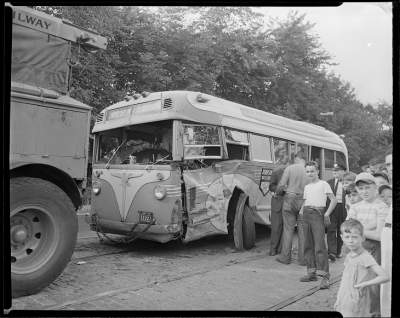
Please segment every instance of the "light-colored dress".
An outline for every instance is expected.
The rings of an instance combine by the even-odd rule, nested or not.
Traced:
[[[364,249],[360,254],[353,256],[349,253],[345,258],[344,265],[345,265],[334,309],[339,312],[345,317],[372,317],[371,308],[371,302],[370,287],[365,287],[361,289],[354,288],[354,285],[372,279],[375,275],[370,268],[370,267],[377,264],[376,260],[366,251]]]
[[[392,230],[391,226],[385,226],[382,231],[381,236],[381,264],[383,268],[390,278],[390,281],[381,285],[381,317],[391,317],[391,286],[392,264]],[[389,207],[388,215],[384,223],[392,225],[392,207]]]

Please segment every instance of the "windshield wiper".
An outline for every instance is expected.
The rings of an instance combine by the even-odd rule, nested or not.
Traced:
[[[108,162],[107,163],[105,167],[107,169],[108,169],[111,161],[117,153],[118,151],[121,147],[126,141],[127,140],[123,140],[121,144],[120,144],[112,155]]]
[[[171,155],[169,154],[164,157],[160,159],[158,159],[158,160],[154,162],[149,165],[146,165],[145,169],[148,170],[146,169],[151,169],[149,168],[156,164],[163,161]]]

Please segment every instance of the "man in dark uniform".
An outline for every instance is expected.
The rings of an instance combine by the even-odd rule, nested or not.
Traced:
[[[271,239],[269,255],[274,256],[280,253],[282,244],[283,220],[282,216],[283,198],[284,192],[282,189],[278,189],[278,185],[284,171],[287,165],[285,164],[281,164],[276,168],[272,171],[270,182],[269,189],[272,193],[271,204]]]
[[[340,236],[340,226],[342,222],[346,219],[347,214],[345,208],[345,192],[343,188],[343,180],[342,182],[343,175],[346,169],[341,164],[335,164],[334,169],[334,178],[327,181],[331,188],[338,202],[334,210],[330,216],[330,225],[327,226],[327,234],[328,256],[333,263],[337,258],[341,257],[341,250],[343,243]],[[331,202],[328,198],[327,206]]]

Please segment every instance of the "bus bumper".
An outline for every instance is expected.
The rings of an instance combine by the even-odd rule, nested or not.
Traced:
[[[103,219],[98,217],[94,214],[90,215],[86,215],[85,220],[90,226],[90,230],[106,233],[118,234],[122,235],[126,235],[134,233],[137,234],[141,234],[141,232],[148,234],[164,235],[167,234],[176,234],[180,232],[180,226],[177,224],[162,225],[156,224],[152,225],[146,224],[140,224],[124,222]]]

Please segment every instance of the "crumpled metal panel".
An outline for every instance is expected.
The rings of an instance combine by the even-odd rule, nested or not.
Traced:
[[[189,171],[185,171],[183,175],[186,187],[186,191],[188,215],[188,223],[185,241],[189,241],[212,234],[227,234],[227,226],[226,215],[229,200],[224,196],[224,192],[227,188],[222,181],[222,175],[216,172],[211,166],[207,168]]]
[[[271,194],[264,195],[260,188],[261,171],[267,165],[241,161],[227,161],[218,163],[215,168],[211,167],[189,171],[185,171],[183,175],[186,188],[187,205],[188,217],[189,217],[185,241],[191,241],[206,236],[214,234],[227,234],[227,214],[229,202],[235,188],[239,188],[249,196],[249,206],[254,211],[257,221],[268,225],[269,221],[267,215],[270,210],[270,206]]]

